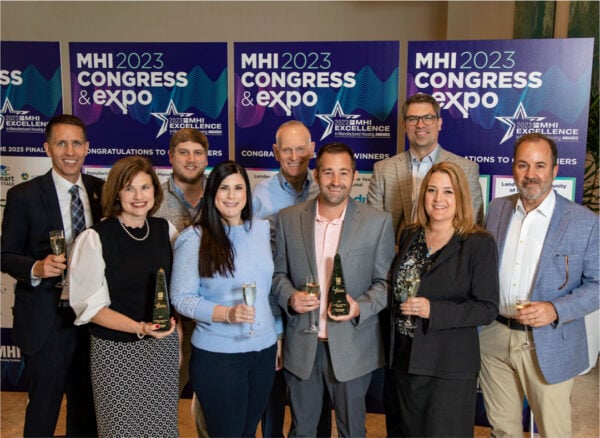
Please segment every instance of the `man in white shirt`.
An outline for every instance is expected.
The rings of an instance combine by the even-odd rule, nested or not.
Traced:
[[[25,360],[25,372],[29,398],[25,417],[24,436],[53,436],[63,395],[67,396],[67,436],[93,436],[97,435],[91,388],[89,362],[89,336],[85,327],[74,327],[75,316],[68,302],[68,288],[55,287],[67,266],[66,254],[52,255],[49,236],[50,230],[63,230],[66,239],[67,254],[77,233],[101,219],[100,199],[103,181],[80,172],[89,147],[84,123],[75,116],[65,114],[54,117],[47,124],[44,148],[52,163],[52,171],[8,190],[2,225],[1,269],[16,279],[14,314],[14,336]]]
[[[571,413],[570,396],[574,377],[589,366],[586,336],[585,315],[599,309],[599,241],[598,216],[587,209],[564,198],[552,190],[552,183],[558,172],[556,143],[540,133],[529,133],[517,140],[514,153],[513,174],[518,193],[509,197],[497,198],[490,205],[485,228],[497,239],[500,256],[500,314],[495,322],[480,331],[481,365],[480,382],[493,437],[522,436],[523,397],[527,398],[542,436],[571,437]],[[525,307],[518,310],[516,306],[517,299],[525,301]]]

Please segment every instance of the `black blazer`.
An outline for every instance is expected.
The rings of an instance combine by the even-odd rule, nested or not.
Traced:
[[[427,272],[422,275],[419,296],[428,298],[430,302],[430,319],[417,319],[417,326],[413,340],[408,373],[456,379],[470,379],[476,377],[480,367],[480,356],[477,326],[491,323],[498,314],[499,289],[497,248],[494,240],[490,235],[479,233],[462,237],[455,235],[441,251]],[[395,280],[399,266],[410,246],[418,234],[418,230],[405,229],[401,234],[399,241],[399,251],[392,265],[392,284]],[[394,343],[396,334],[393,323],[394,312],[390,312],[391,316],[388,327],[390,339],[388,355],[390,366],[392,366]]]
[[[33,354],[42,346],[46,339],[58,311],[57,307],[61,289],[54,287],[60,277],[43,279],[38,287],[31,286],[31,270],[34,263],[51,253],[49,238],[49,230],[64,229],[58,199],[50,170],[45,174],[11,188],[8,192],[2,225],[1,248],[1,270],[17,280],[13,312],[14,318],[13,326],[16,343],[24,354]],[[94,223],[101,219],[100,197],[104,181],[98,178],[83,174],[82,178],[87,191]]]

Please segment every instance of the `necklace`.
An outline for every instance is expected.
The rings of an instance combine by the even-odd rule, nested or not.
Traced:
[[[445,232],[438,237],[434,236],[432,232],[427,233],[427,229],[425,232],[425,241],[427,249],[427,253],[426,256],[429,257],[435,252],[445,246],[454,234],[454,229],[452,228]]]
[[[142,241],[146,240],[149,236],[150,232],[149,224],[147,219],[145,219],[145,226],[147,230],[145,235],[144,236],[140,238],[136,237],[130,233],[126,226],[121,220],[119,217],[118,220],[122,228],[129,237],[134,240],[138,241]]]

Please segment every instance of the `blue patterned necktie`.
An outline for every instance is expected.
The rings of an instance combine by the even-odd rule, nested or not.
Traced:
[[[74,184],[69,191],[71,195],[71,210],[72,232],[72,236],[73,242],[79,234],[86,228],[85,222],[85,218],[83,205],[79,196],[78,186]]]

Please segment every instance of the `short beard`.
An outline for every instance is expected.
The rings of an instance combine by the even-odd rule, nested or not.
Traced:
[[[188,178],[178,173],[174,172],[173,175],[174,179],[185,184],[194,185],[201,181],[202,180],[204,176],[204,172],[199,173],[196,177]]]

